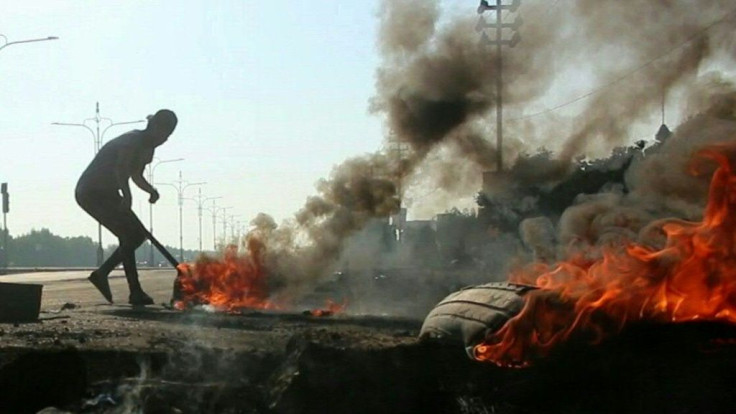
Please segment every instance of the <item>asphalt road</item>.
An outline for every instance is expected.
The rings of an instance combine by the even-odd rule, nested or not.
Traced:
[[[57,272],[48,272],[26,273],[0,276],[0,282],[43,284],[43,289],[41,310],[53,310],[58,309],[66,303],[72,303],[79,306],[88,307],[98,305],[107,305],[106,301],[91,283],[87,281],[88,271],[61,271]],[[173,282],[176,276],[176,269],[163,269],[161,270],[144,270],[139,272],[139,278],[144,289],[154,300],[156,304],[168,303],[171,297]],[[115,270],[110,276],[110,284],[115,304],[127,304],[128,296],[128,290],[126,280],[122,270]]]

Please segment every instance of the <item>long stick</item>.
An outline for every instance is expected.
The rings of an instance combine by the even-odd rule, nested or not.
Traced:
[[[169,251],[146,229],[142,226],[143,231],[144,231],[146,236],[149,240],[160,252],[169,262],[173,266],[176,268],[179,264],[179,263]]]

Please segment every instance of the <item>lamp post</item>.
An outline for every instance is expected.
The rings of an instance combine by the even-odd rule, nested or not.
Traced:
[[[148,182],[153,185],[154,181],[154,173],[157,166],[161,164],[175,162],[183,161],[185,158],[178,158],[174,159],[160,160],[153,164],[149,164],[148,173]],[[149,202],[149,230],[153,235],[153,204]],[[149,261],[149,266],[154,266],[154,247],[152,243],[150,244]]]
[[[203,251],[202,242],[202,227],[203,209],[204,205],[207,201],[212,200],[214,209],[214,204],[217,199],[221,199],[221,196],[213,197],[203,197],[201,190],[201,188],[198,188],[198,193],[197,197],[191,199],[197,202],[198,213],[199,237],[199,249],[200,255]]]
[[[217,207],[216,204],[217,199],[213,199],[212,207],[207,209],[209,211],[212,213],[212,217],[213,239],[213,251],[217,251],[217,223],[216,221],[219,211],[222,210],[224,215],[224,211],[233,207]]]
[[[236,238],[236,231],[237,223],[238,223],[235,219],[236,217],[240,217],[242,215],[230,215],[229,218],[229,223],[231,235],[231,240],[236,240],[236,246],[239,243]],[[225,231],[224,235],[225,239],[227,237],[227,233]],[[224,220],[228,221],[226,216]]]
[[[226,217],[227,210],[231,209],[231,206],[227,207],[220,207],[218,208],[213,205],[213,233],[214,247],[217,251],[217,244],[215,231],[216,227],[216,218],[218,212],[222,212],[223,220],[223,246],[225,245],[226,237],[227,237],[226,230]]]
[[[8,233],[6,215],[8,212],[8,208],[7,204],[8,200],[7,183],[2,183],[2,197],[3,201],[2,212],[3,216],[2,239],[2,247],[0,250],[0,270],[2,270],[1,275],[7,270],[8,260]],[[59,38],[55,36],[49,36],[45,38],[38,38],[13,41],[8,41],[8,38],[4,34],[0,34],[0,38],[2,38],[3,42],[0,46],[0,50],[12,45],[16,44],[36,42],[45,41],[56,40]]]
[[[178,195],[179,215],[179,230],[180,252],[180,261],[183,262],[184,260],[183,249],[183,209],[184,191],[188,188],[192,186],[203,185],[207,183],[205,182],[186,183],[183,179],[181,170],[179,172],[179,179],[174,183],[161,183],[158,185],[167,185],[172,187],[176,189]]]
[[[52,125],[82,127],[88,130],[92,134],[94,141],[94,154],[96,155],[102,146],[105,132],[109,129],[114,126],[146,122],[143,120],[121,122],[114,122],[109,118],[101,117],[100,114],[99,102],[96,102],[96,108],[95,117],[86,119],[81,123],[75,123],[53,122]],[[97,266],[101,265],[103,261],[104,251],[102,245],[102,235],[101,224],[98,222],[98,241],[97,262]],[[103,130],[100,134],[100,123],[105,121],[110,123]],[[96,129],[94,130],[86,123],[90,121],[95,122]]]
[[[33,39],[21,40],[9,42],[6,36],[0,33],[0,38],[1,36],[4,40],[4,44],[0,45],[0,50],[4,49],[6,47],[16,44],[36,42],[45,41],[55,40],[59,39],[58,37],[54,36],[49,36],[45,38],[37,38]]]

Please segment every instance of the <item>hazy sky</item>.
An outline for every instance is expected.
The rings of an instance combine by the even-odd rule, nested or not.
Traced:
[[[73,191],[77,178],[93,156],[93,135],[81,127],[53,126],[52,122],[79,123],[94,116],[95,102],[100,102],[101,116],[120,122],[141,119],[163,107],[176,111],[180,123],[169,141],[155,153],[160,159],[185,158],[184,162],[163,164],[156,168],[155,182],[174,182],[181,170],[185,181],[207,181],[202,188],[203,196],[223,196],[218,205],[234,207],[229,211],[245,223],[262,210],[279,220],[291,216],[314,190],[315,181],[327,175],[333,165],[346,158],[379,149],[383,134],[382,119],[368,113],[368,101],[374,92],[374,74],[378,60],[375,42],[377,1],[155,1],[45,1],[5,2],[0,19],[0,33],[12,41],[58,35],[59,40],[8,46],[0,51],[0,181],[8,182],[12,203],[7,225],[14,236],[43,227],[63,236],[88,235],[96,239],[96,224],[74,203]],[[162,197],[154,209],[155,232],[164,243],[178,245],[178,213],[176,190],[159,184]],[[187,201],[184,207],[184,244],[191,249],[197,246],[197,213],[194,201]],[[134,189],[134,208],[144,223],[148,223],[147,195]],[[112,126],[104,136],[105,142],[138,125]],[[206,212],[203,239],[211,246],[211,214]],[[116,242],[107,231],[103,235],[105,244]],[[185,196],[196,196],[196,187],[189,187]]]

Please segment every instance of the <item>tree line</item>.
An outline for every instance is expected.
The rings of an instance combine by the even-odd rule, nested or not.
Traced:
[[[7,267],[96,267],[98,243],[88,236],[64,237],[54,234],[49,230],[44,228],[39,230],[33,230],[29,233],[15,237],[8,235],[8,245],[4,252],[0,247],[0,263],[4,262],[1,255],[6,255]],[[136,250],[136,259],[139,264],[149,265],[150,255],[150,243],[147,241]],[[155,248],[153,266],[169,266],[168,262]],[[199,251],[184,249],[184,257],[185,261],[194,260],[199,255]],[[109,244],[104,249],[104,257],[106,258],[117,248],[117,244]],[[179,248],[166,245],[165,247],[179,260]]]

